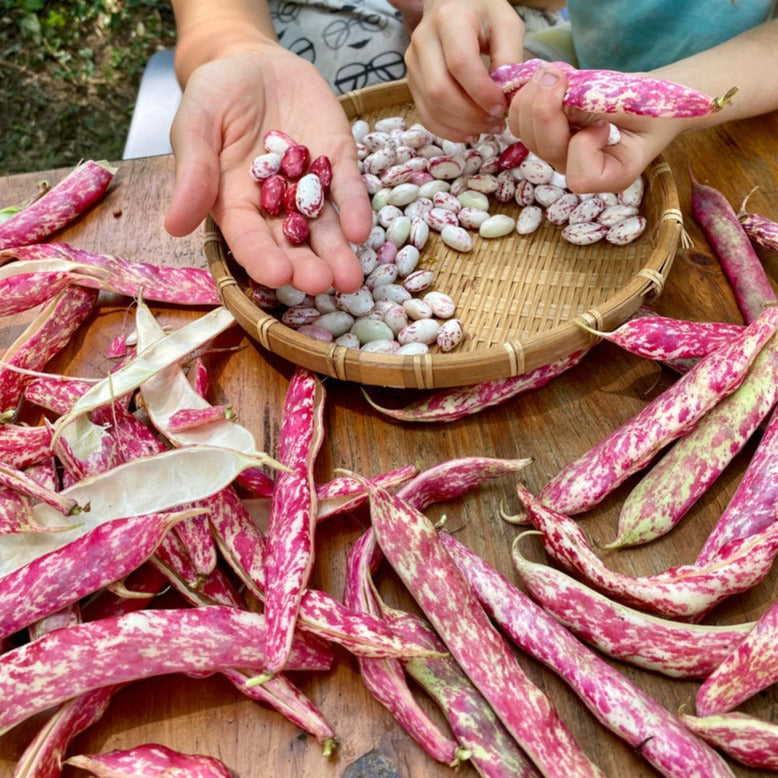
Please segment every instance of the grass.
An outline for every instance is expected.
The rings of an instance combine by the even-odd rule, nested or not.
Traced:
[[[146,62],[156,50],[175,45],[175,27],[170,3],[163,0],[55,0],[0,0],[0,175],[72,166],[84,158],[120,160],[139,84]]]

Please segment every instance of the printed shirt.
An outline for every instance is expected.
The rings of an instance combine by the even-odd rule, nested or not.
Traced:
[[[775,0],[617,0],[569,0],[568,7],[578,65],[582,68],[605,68],[623,71],[648,71],[710,48],[766,21],[775,13]]]

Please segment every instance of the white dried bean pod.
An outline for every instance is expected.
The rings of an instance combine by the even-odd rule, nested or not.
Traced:
[[[362,180],[368,195],[373,196],[379,191],[384,188],[384,186],[380,178],[374,174],[363,172],[361,175]]]
[[[470,230],[478,230],[485,220],[491,217],[488,211],[470,207],[463,207],[457,215],[460,226]]]
[[[604,203],[600,197],[596,195],[585,197],[581,196],[579,203],[571,213],[568,220],[570,224],[595,221],[605,207]]]
[[[601,212],[597,218],[597,222],[607,227],[610,227],[627,218],[638,214],[638,208],[622,204],[608,206]]]
[[[602,240],[609,229],[596,222],[584,222],[575,224],[567,224],[562,231],[562,237],[569,242],[575,245],[590,245]]]
[[[428,292],[421,299],[429,305],[433,312],[434,316],[444,319],[450,318],[455,312],[456,306],[452,297],[446,293],[437,290]]]
[[[483,158],[477,150],[473,148],[467,148],[463,154],[464,166],[463,174],[469,176],[478,172],[483,162]]]
[[[400,345],[404,345],[411,342],[420,342],[429,345],[435,342],[440,326],[438,322],[434,319],[420,319],[410,323],[397,334],[397,340]]]
[[[417,150],[423,146],[427,145],[431,142],[433,138],[432,134],[427,129],[417,125],[414,125],[405,130],[400,137],[400,143]]]
[[[642,215],[633,215],[611,226],[608,230],[605,236],[605,240],[610,243],[616,245],[626,245],[632,242],[642,235],[646,228],[647,221]]]
[[[425,220],[431,229],[440,232],[447,226],[455,226],[458,224],[457,215],[451,211],[441,208],[434,207],[423,216]]]
[[[346,348],[359,349],[360,343],[358,336],[351,332],[348,332],[334,339],[334,343],[338,345],[346,347]]]
[[[411,219],[404,214],[399,216],[387,227],[386,232],[387,241],[393,244],[399,248],[405,244],[410,236],[411,224]]]
[[[396,130],[403,131],[405,130],[407,126],[405,118],[399,115],[394,116],[384,117],[375,121],[374,128],[376,131],[389,133]]]
[[[458,198],[449,191],[445,192],[441,191],[434,194],[433,197],[433,207],[442,208],[457,213],[461,209],[461,204]]]
[[[546,162],[535,155],[531,154],[520,163],[519,168],[525,179],[536,185],[550,183],[554,177],[554,170],[551,165]]]
[[[423,215],[433,208],[433,203],[431,199],[419,196],[406,206],[403,210],[404,214],[413,220],[418,217],[423,217]]]
[[[424,354],[429,352],[429,347],[427,344],[419,342],[410,342],[399,346],[395,354],[399,356],[412,356]]]
[[[459,194],[457,198],[461,208],[467,207],[473,209],[488,211],[490,203],[488,197],[483,193],[471,189],[467,189]]]
[[[386,241],[386,233],[384,228],[377,224],[372,229],[366,243],[367,246],[377,251]]]
[[[346,311],[355,317],[365,316],[373,307],[374,303],[372,292],[365,286],[353,292],[336,292],[336,298],[339,308]]]
[[[304,304],[307,297],[306,293],[294,287],[290,284],[284,284],[276,289],[276,296],[279,302],[283,305],[290,307],[298,306]]]
[[[253,161],[250,170],[250,175],[255,181],[260,182],[279,172],[281,163],[281,156],[274,152],[268,152],[257,156]]]
[[[403,302],[402,307],[406,317],[414,321],[422,319],[432,318],[433,314],[431,306],[419,298],[413,297]]]
[[[575,193],[567,192],[555,200],[546,210],[546,218],[553,224],[560,226],[567,223],[570,215],[580,202],[578,197]]]
[[[437,192],[450,190],[450,182],[439,179],[433,179],[419,186],[419,197],[427,198],[431,200]]]
[[[313,323],[327,330],[332,334],[334,339],[350,331],[355,321],[354,317],[346,311],[342,310],[335,310],[320,315]]]
[[[410,244],[420,251],[425,247],[429,238],[430,228],[425,217],[412,218],[409,240]]]
[[[459,319],[450,319],[441,324],[436,337],[436,343],[440,350],[444,352],[448,352],[452,350],[461,342],[464,335],[464,329],[462,323]]]
[[[395,335],[409,323],[408,317],[403,304],[396,303],[389,301],[381,301],[387,304],[387,308],[383,313],[383,320]]]
[[[480,226],[478,231],[480,236],[487,239],[499,238],[509,234],[513,231],[516,226],[516,220],[512,217],[506,214],[494,214],[485,220]]]
[[[565,194],[565,189],[551,184],[538,184],[534,186],[534,199],[537,204],[544,208],[548,207],[558,198]]]
[[[412,202],[417,198],[419,189],[418,185],[407,182],[399,184],[393,188],[388,200],[389,204],[403,208]]]
[[[281,322],[286,325],[293,328],[298,328],[306,324],[313,324],[321,315],[317,308],[310,306],[301,305],[288,308],[281,315]]]
[[[432,285],[434,278],[433,272],[427,269],[420,269],[414,271],[405,277],[401,284],[413,294],[419,293]]]
[[[368,342],[376,340],[393,340],[394,334],[382,319],[366,318],[359,318],[354,323],[350,331],[358,337],[362,345]]]
[[[403,278],[407,276],[415,270],[418,264],[420,257],[420,250],[413,245],[409,244],[402,247],[397,253],[395,260],[395,265],[398,271],[398,275]]]
[[[472,250],[473,246],[473,240],[470,234],[462,226],[448,224],[442,229],[440,233],[442,241],[448,246],[453,249],[460,252],[468,252]]]
[[[334,292],[326,292],[318,294],[314,297],[314,305],[320,313],[324,314],[332,312],[337,310],[337,305]]]
[[[394,204],[388,203],[381,207],[377,212],[378,223],[385,229],[399,216],[403,215],[403,212],[401,208]]]
[[[441,155],[429,159],[429,172],[435,179],[452,180],[461,175],[464,169],[464,163],[459,157],[451,155]]]
[[[377,250],[368,246],[362,246],[356,253],[364,275],[368,275],[378,264]]]
[[[319,176],[313,173],[309,173],[304,175],[298,180],[295,192],[295,204],[299,212],[308,218],[316,218],[320,213],[324,204],[324,191]]]
[[[518,234],[525,235],[531,234],[537,230],[541,223],[543,218],[543,211],[541,207],[536,205],[528,205],[522,208],[517,219],[516,230]]]
[[[370,132],[370,125],[365,119],[358,119],[351,123],[351,132],[356,142],[361,143],[366,135]]]
[[[645,187],[644,178],[640,176],[624,190],[618,193],[619,201],[628,206],[638,207],[641,205],[644,194]]]
[[[388,264],[393,264],[397,253],[397,245],[388,240],[380,246],[376,251],[377,265],[379,267]]]
[[[497,190],[498,186],[497,176],[493,174],[485,173],[482,171],[469,177],[468,182],[468,188],[473,191],[487,195],[491,194]]]
[[[376,303],[386,299],[400,304],[411,298],[411,293],[400,284],[395,283],[381,284],[373,290],[373,298]]]
[[[517,181],[514,197],[515,202],[520,206],[527,206],[533,204],[535,201],[535,185],[525,180]]]
[[[377,340],[368,341],[360,347],[360,351],[368,353],[374,353],[390,355],[395,354],[399,347],[398,342],[393,339],[375,339]]]
[[[374,152],[378,150],[386,147],[390,139],[390,137],[388,133],[372,130],[362,136],[361,142],[367,147],[370,152]]]

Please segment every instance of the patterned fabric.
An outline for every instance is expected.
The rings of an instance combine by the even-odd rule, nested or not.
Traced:
[[[314,64],[336,93],[340,94],[372,85],[397,80],[405,77],[404,53],[409,43],[409,37],[400,13],[385,0],[355,0],[351,3],[340,0],[271,0],[269,5],[275,29],[281,43],[286,48]],[[515,5],[516,12],[524,18],[528,30],[541,29],[557,22],[559,15]]]

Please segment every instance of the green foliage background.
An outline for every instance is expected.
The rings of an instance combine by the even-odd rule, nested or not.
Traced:
[[[163,0],[55,0],[0,0],[0,175],[74,165],[83,158],[120,160],[138,87],[146,62],[157,49],[175,45],[175,28],[171,4]]]

